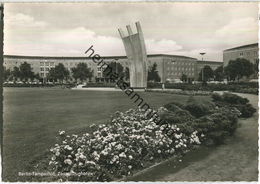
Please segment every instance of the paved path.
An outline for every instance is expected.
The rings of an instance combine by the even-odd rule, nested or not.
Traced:
[[[170,160],[166,162],[150,169],[137,176],[129,179],[133,181],[257,181],[258,177],[258,113],[255,113],[254,116],[248,119],[240,119],[239,122],[241,126],[237,130],[234,136],[230,137],[225,144],[217,147],[211,148],[206,147],[189,153],[183,158],[183,162],[177,164]],[[238,94],[249,99],[251,104],[258,109],[258,96],[246,94]]]

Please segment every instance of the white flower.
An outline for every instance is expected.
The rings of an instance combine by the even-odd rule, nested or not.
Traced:
[[[123,152],[119,154],[119,157],[123,157],[126,158],[126,154]]]
[[[156,151],[160,154],[161,152],[161,150]]]
[[[55,154],[57,156],[61,155],[59,154],[61,153],[57,151]]]
[[[132,166],[130,165],[127,166],[129,167],[127,168],[132,169]]]
[[[132,160],[134,158],[130,155],[129,154],[129,159]]]
[[[64,163],[70,165],[72,164],[72,161],[70,159],[66,159],[65,161],[64,159]]]
[[[71,150],[73,150],[71,149],[73,148],[68,145],[67,144],[64,148],[64,149]]]
[[[59,135],[64,135],[65,133],[65,131],[59,131]]]

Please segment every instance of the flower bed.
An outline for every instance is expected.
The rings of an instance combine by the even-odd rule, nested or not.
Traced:
[[[85,181],[110,181],[125,176],[130,175],[136,170],[143,168],[147,162],[153,162],[158,159],[164,159],[176,155],[182,154],[193,148],[193,146],[201,143],[201,139],[204,135],[200,134],[196,131],[184,134],[181,129],[174,125],[167,124],[161,125],[157,125],[153,120],[148,118],[143,110],[139,109],[135,110],[131,109],[125,113],[117,112],[110,123],[97,126],[92,126],[93,131],[79,136],[77,135],[66,135],[64,131],[60,131],[60,143],[57,144],[51,149],[52,157],[49,163],[52,171],[64,173],[64,172],[74,174],[66,179],[68,180]],[[166,111],[166,108],[161,108],[160,112]],[[78,174],[76,173],[84,173],[84,175]]]
[[[223,143],[227,136],[233,135],[238,126],[238,117],[241,116],[240,105],[245,105],[250,106],[247,99],[231,94],[223,94],[225,95],[212,94],[213,102],[198,102],[191,95],[186,104],[182,104],[174,102],[166,105],[158,109],[158,113],[162,121],[158,124],[155,123],[153,118],[149,118],[148,113],[141,109],[131,109],[125,112],[116,112],[109,123],[98,125],[92,125],[90,132],[80,135],[66,135],[65,131],[59,131],[59,141],[55,146],[50,149],[51,154],[49,164],[49,169],[54,172],[62,174],[58,179],[74,181],[110,181],[119,179],[125,176],[128,176],[158,161],[166,159],[173,156],[180,157],[184,154],[198,145],[202,144],[209,145]],[[250,111],[251,115],[255,112]]]

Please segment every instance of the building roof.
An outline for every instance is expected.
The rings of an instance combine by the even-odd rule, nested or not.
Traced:
[[[258,47],[258,43],[254,43],[252,44],[244,45],[232,48],[224,50],[225,51],[229,51],[234,50],[247,48],[254,47]]]
[[[90,59],[91,57],[72,57],[52,56],[32,56],[16,55],[4,55],[4,58],[12,58],[29,59]],[[149,58],[150,57],[175,57],[187,59],[195,59],[196,61],[196,58],[194,58],[186,56],[176,55],[160,54],[151,54],[146,56]],[[124,56],[101,56],[102,58],[107,59],[125,59],[128,57]]]

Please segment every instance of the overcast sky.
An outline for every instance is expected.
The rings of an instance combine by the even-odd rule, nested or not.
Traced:
[[[126,32],[125,26],[129,24],[133,26],[136,21],[140,21],[144,35],[148,54],[172,54],[183,55],[200,58],[199,52],[207,52],[205,59],[222,61],[222,50],[232,47],[258,42],[258,3],[62,3],[47,3],[43,4],[37,3],[15,3],[13,4],[9,3],[5,5],[4,19],[5,23],[4,32],[4,54],[25,55],[56,56],[83,56],[86,49],[92,45],[98,54],[102,56],[113,55],[125,55],[124,47],[117,30],[120,26]]]

